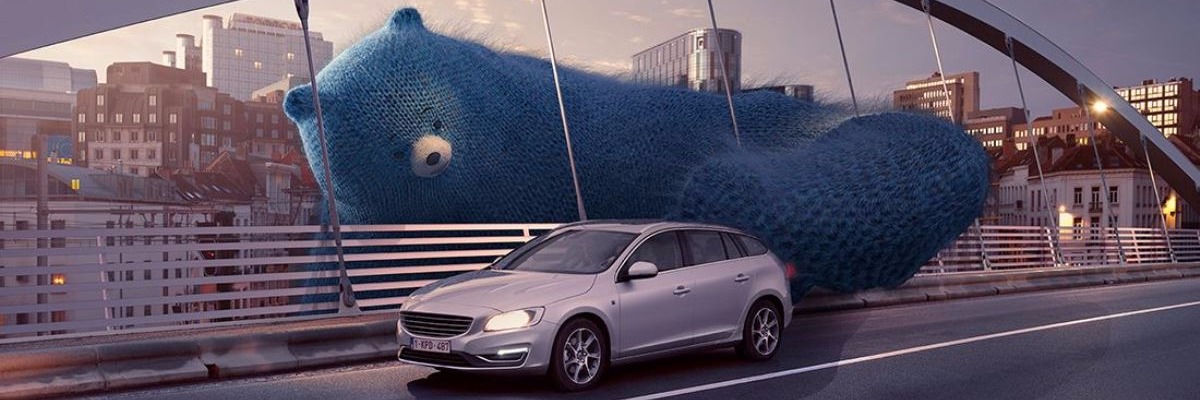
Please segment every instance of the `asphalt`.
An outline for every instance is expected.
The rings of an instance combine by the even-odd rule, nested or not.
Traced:
[[[678,398],[745,399],[813,398],[824,399],[919,398],[923,399],[1008,398],[1168,399],[1195,398],[1200,391],[1200,302],[1200,283],[1200,278],[1169,281],[1018,294],[798,316],[785,332],[782,349],[775,359],[761,363],[742,362],[729,350],[719,350],[614,368],[599,388],[570,398],[623,399],[682,390]],[[109,392],[95,398],[124,399],[236,398],[269,399],[361,399],[563,398],[537,378],[517,379],[443,373],[426,368],[383,362],[124,392]],[[855,360],[804,371],[797,370],[844,360]],[[697,391],[699,385],[716,386]],[[765,374],[781,375],[763,380]]]

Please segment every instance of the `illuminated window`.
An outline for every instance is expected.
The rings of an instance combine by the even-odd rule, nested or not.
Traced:
[[[234,51],[235,56],[239,56],[239,57],[243,55],[243,50],[239,48],[235,48]]]
[[[82,123],[86,122],[86,118],[85,114],[81,113],[79,114],[78,115],[78,119],[76,120],[80,123]]]
[[[1178,114],[1174,113],[1166,113],[1168,114],[1163,114],[1163,125],[1173,125],[1177,123]]]
[[[132,117],[133,123],[141,123],[141,114],[137,113],[133,114],[132,113]]]
[[[176,124],[177,122],[177,114],[173,113],[169,114],[169,123],[172,124]]]
[[[150,95],[148,98],[148,105],[151,106],[156,106],[157,104],[157,96],[155,95]]]
[[[105,104],[105,96],[102,94],[97,94],[96,97],[96,105],[99,106],[104,106]]]
[[[152,124],[156,124],[157,122],[157,114],[151,113],[152,114],[148,114],[148,122]]]
[[[82,131],[78,132],[78,141],[81,142],[85,142],[86,140],[86,133]]]
[[[70,185],[71,189],[74,190],[78,191],[80,188],[80,180],[76,178],[71,180]]]
[[[104,114],[102,113],[98,113],[96,116],[96,122],[99,123],[104,123]]]
[[[296,54],[289,52],[286,54],[286,59],[289,60],[294,60]]]
[[[51,284],[54,285],[65,285],[66,281],[65,276],[64,274],[52,274],[51,280]]]
[[[262,63],[258,61],[255,61],[254,64],[254,68],[257,69],[262,69]]]
[[[114,114],[114,123],[123,123],[123,114],[117,113],[119,114]]]

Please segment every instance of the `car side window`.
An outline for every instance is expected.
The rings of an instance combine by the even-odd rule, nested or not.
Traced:
[[[765,254],[768,250],[766,246],[759,240],[748,236],[738,235],[738,239],[748,256],[755,256]]]
[[[654,263],[660,272],[676,269],[682,267],[682,254],[677,232],[664,232],[656,235],[643,242],[631,256],[626,264],[627,267],[638,261],[644,261]]]
[[[721,233],[724,248],[728,259],[734,259],[744,257],[744,255],[739,248],[735,243],[733,238],[731,234],[727,233]]]
[[[695,230],[684,231],[687,252],[689,256],[688,265],[697,265],[727,260],[725,248],[720,232]]]

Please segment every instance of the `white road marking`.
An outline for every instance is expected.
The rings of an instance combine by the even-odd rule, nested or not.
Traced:
[[[977,342],[1088,323],[1132,316],[1189,307],[1200,306],[1200,301],[1125,312],[1077,320],[1038,326],[978,336],[898,350],[804,367],[748,377],[683,388],[670,391],[649,394],[625,399],[626,400],[651,400],[683,395],[771,379],[871,361]]]

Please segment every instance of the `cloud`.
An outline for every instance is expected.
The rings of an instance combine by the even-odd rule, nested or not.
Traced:
[[[644,42],[644,38],[640,36],[636,36],[634,37],[629,39],[630,42],[636,44]]]
[[[677,8],[670,11],[673,15],[680,17],[697,19],[705,17],[707,13],[700,9],[692,8]]]
[[[630,21],[643,24],[648,23],[652,21],[651,17],[639,14],[629,12],[625,11],[613,11],[609,14],[623,18]]]

